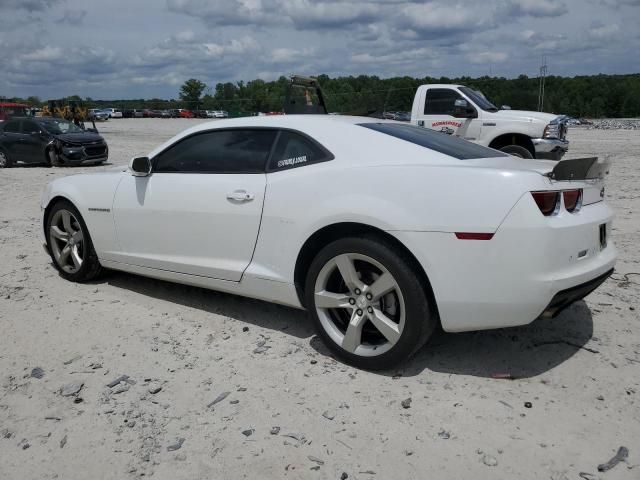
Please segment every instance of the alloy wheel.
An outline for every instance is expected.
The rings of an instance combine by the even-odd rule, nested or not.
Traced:
[[[85,248],[84,234],[81,226],[78,220],[73,213],[66,209],[62,209],[55,212],[51,221],[49,230],[50,246],[55,260],[59,267],[66,272],[72,274],[77,272],[82,266],[84,259],[86,249]]]
[[[334,342],[348,352],[356,355],[369,357],[380,355],[390,350],[400,340],[405,324],[405,302],[399,284],[387,268],[374,259],[365,255],[353,253],[347,253],[336,256],[327,262],[317,276],[314,292],[314,303],[321,325]]]

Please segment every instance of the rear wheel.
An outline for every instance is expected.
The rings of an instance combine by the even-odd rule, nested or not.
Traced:
[[[0,168],[11,168],[13,165],[13,163],[9,157],[4,151],[0,150]]]
[[[528,159],[532,159],[534,157],[531,153],[527,148],[517,145],[509,145],[501,148],[499,150],[510,155],[522,158]]]
[[[78,210],[69,201],[59,201],[53,207],[49,214],[46,227],[48,248],[55,266],[65,279],[76,282],[85,282],[97,277],[101,271],[101,267],[93,246],[88,230]]]
[[[384,241],[376,237],[364,236],[338,240],[326,246],[313,260],[307,276],[305,292],[305,303],[319,335],[336,356],[357,367],[372,370],[389,368],[407,359],[426,342],[436,326],[437,321],[431,310],[425,289],[414,269],[411,260]]]

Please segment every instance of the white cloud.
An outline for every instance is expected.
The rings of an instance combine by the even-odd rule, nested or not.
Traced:
[[[511,0],[510,5],[512,14],[517,15],[527,15],[535,17],[551,17],[563,15],[569,11],[565,3],[559,0]]]

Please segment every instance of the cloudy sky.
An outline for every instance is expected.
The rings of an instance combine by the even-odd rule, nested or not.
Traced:
[[[97,98],[176,98],[179,87],[187,78],[197,77],[212,86],[219,82],[262,78],[268,80],[293,73],[341,75],[374,74],[384,77],[403,75],[420,76],[498,75],[512,77],[522,73],[537,76],[542,54],[546,55],[550,74],[640,73],[640,0],[452,0],[446,1],[358,0],[0,0],[0,96],[39,96],[45,99],[75,94]]]

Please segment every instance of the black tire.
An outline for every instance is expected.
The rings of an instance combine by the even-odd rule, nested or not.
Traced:
[[[47,166],[51,167],[52,166],[58,166],[62,165],[57,154],[55,150],[56,149],[52,147],[46,150],[46,160]]]
[[[87,282],[99,276],[102,271],[102,268],[97,256],[87,227],[81,215],[74,205],[70,202],[65,200],[58,200],[50,210],[47,216],[45,233],[47,244],[47,249],[51,257],[53,264],[63,278],[73,282]],[[83,238],[82,247],[82,262],[80,268],[72,272],[67,271],[63,266],[56,258],[53,242],[57,240],[52,236],[52,225],[57,213],[65,210],[71,213],[77,222],[75,227],[81,229]]]
[[[437,315],[429,300],[428,286],[423,284],[412,259],[398,248],[382,238],[374,235],[363,235],[334,241],[322,249],[313,260],[307,273],[305,287],[305,304],[319,336],[333,353],[342,360],[358,368],[369,370],[389,369],[405,361],[427,342],[438,323]],[[325,328],[316,307],[315,293],[318,276],[326,270],[325,266],[338,256],[343,254],[352,255],[361,255],[373,259],[381,265],[392,275],[404,301],[404,326],[396,343],[383,353],[370,356],[361,355],[345,350],[331,335]],[[366,320],[365,325],[372,320]]]
[[[0,168],[10,168],[14,166],[13,162],[9,156],[5,151],[0,149]]]
[[[526,159],[531,159],[534,157],[531,153],[527,148],[517,145],[510,145],[500,148],[500,151],[518,157]]]

